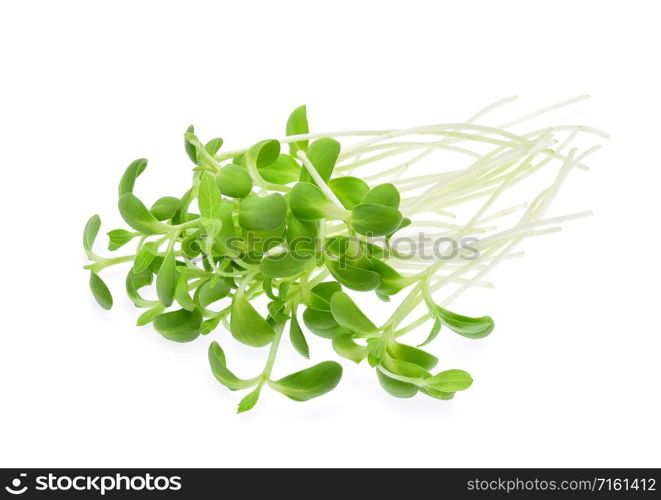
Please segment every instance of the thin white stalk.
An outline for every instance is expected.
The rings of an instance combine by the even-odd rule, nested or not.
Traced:
[[[485,238],[475,243],[475,246],[482,247],[491,245],[493,242],[508,238],[529,232],[532,230],[551,225],[562,224],[560,223],[587,217],[594,215],[592,211],[584,211],[576,213],[540,220],[522,226],[518,226],[501,232]]]
[[[468,139],[476,141],[502,145],[508,145],[512,143],[527,143],[526,139],[520,136],[500,128],[486,126],[467,123],[441,123],[430,125],[413,127],[408,129],[396,130],[377,136],[367,139],[347,148],[340,157],[345,159],[350,153],[361,150],[367,146],[395,138],[411,135],[438,135],[465,140]],[[489,138],[489,134],[509,139],[509,141]],[[467,130],[480,133],[485,135],[473,134],[468,134],[464,132],[457,132]]]
[[[412,202],[410,206],[406,206],[407,213],[415,214],[423,209],[428,198],[438,196],[441,189],[447,191],[452,190],[453,196],[458,194],[457,183],[465,183],[469,180],[471,185],[475,183],[471,182],[477,174],[493,167],[511,162],[516,162],[520,160],[524,151],[526,154],[535,154],[539,151],[535,150],[531,153],[530,148],[522,146],[522,152],[518,149],[507,151],[493,158],[485,158],[477,161],[463,171],[459,172],[454,179],[444,179],[440,185],[434,185],[427,189]],[[534,147],[535,143],[527,143]],[[408,204],[402,202],[403,207]]]
[[[360,149],[359,151],[347,154],[343,159],[385,149],[399,150],[403,152],[410,150],[420,149],[443,150],[455,152],[468,156],[476,158],[482,157],[479,153],[469,149],[451,145],[442,140],[437,141],[409,141],[389,142],[377,144]],[[341,168],[348,168],[353,166],[356,162],[340,167]]]
[[[500,107],[515,101],[519,98],[516,94],[508,97],[501,99],[483,108],[470,117],[466,121],[470,123],[474,122],[491,112]]]
[[[498,127],[504,128],[508,128],[522,123],[564,107],[577,103],[584,100],[590,99],[591,95],[581,95],[576,97],[562,101],[552,105],[541,108],[531,113],[522,116],[518,118],[502,124]]]
[[[512,214],[520,210],[527,208],[528,204],[525,202],[502,210],[501,210],[483,218],[479,219],[479,223],[481,224],[502,218]]]
[[[340,201],[335,194],[321,177],[315,167],[311,162],[306,154],[302,151],[298,151],[298,156],[301,161],[312,178],[320,189],[333,204],[344,211],[346,211]]]
[[[463,231],[466,227],[463,225],[443,222],[439,221],[431,220],[416,220],[411,223],[409,227],[413,228],[418,227],[437,227],[451,229],[459,231]],[[498,226],[486,226],[482,227],[474,228],[474,232],[483,233],[496,230]]]
[[[563,164],[552,185],[541,193],[531,205],[519,222],[519,225],[529,224],[533,225],[530,220],[543,215],[546,211],[556,196],[560,187],[573,167],[574,158],[577,150],[574,147],[569,153],[567,161]],[[473,282],[480,280],[503,260],[508,253],[509,253],[525,239],[525,233],[518,236],[508,243],[503,251],[484,269],[478,272],[472,279]],[[441,302],[442,307],[447,305],[457,298],[471,286],[471,282],[463,285],[452,293]]]

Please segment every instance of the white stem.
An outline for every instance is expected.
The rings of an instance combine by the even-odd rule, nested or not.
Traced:
[[[320,189],[333,204],[337,205],[338,208],[345,210],[341,202],[322,178],[317,170],[303,151],[298,151],[298,156],[312,178]]]

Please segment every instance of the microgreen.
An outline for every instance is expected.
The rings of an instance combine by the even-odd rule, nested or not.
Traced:
[[[181,202],[177,197],[167,196],[159,199],[151,206],[150,211],[155,218],[160,221],[165,221],[173,218],[178,211],[180,207]]]
[[[132,193],[137,177],[146,169],[147,163],[147,159],[137,159],[130,164],[126,169],[120,181],[118,191],[120,197],[127,193]]]
[[[310,162],[323,180],[328,182],[331,177],[336,162],[340,152],[341,146],[337,141],[331,138],[322,138],[311,143],[307,151],[307,156]],[[301,181],[314,182],[311,172],[307,169],[302,169],[300,179]]]
[[[387,205],[368,203],[362,203],[353,207],[351,214],[350,225],[359,234],[370,236],[384,236],[392,233],[398,229],[402,221],[402,215],[397,209]]]
[[[128,227],[107,232],[109,251],[135,245],[133,254],[104,258],[93,251],[102,223],[97,214],[89,219],[83,231],[83,248],[88,258],[89,286],[99,306],[109,310],[113,304],[112,293],[99,275],[107,266],[129,264],[124,285],[129,299],[141,311],[137,325],[150,325],[167,340],[186,343],[219,332],[209,346],[208,357],[213,377],[232,391],[247,391],[239,402],[238,413],[253,409],[267,386],[295,401],[308,401],[337,387],[342,375],[342,366],[334,361],[323,361],[275,380],[272,373],[284,334],[302,358],[309,359],[316,352],[308,340],[326,339],[340,358],[371,366],[382,389],[395,397],[409,398],[419,394],[447,401],[474,382],[468,372],[447,367],[447,355],[439,359],[425,348],[447,330],[469,339],[482,339],[495,329],[491,316],[469,316],[448,310],[448,304],[472,285],[483,285],[482,277],[501,261],[515,255],[512,249],[522,241],[577,215],[542,219],[569,170],[585,167],[582,161],[592,149],[579,155],[575,149],[564,152],[578,133],[602,134],[593,129],[566,126],[540,129],[520,136],[504,128],[480,126],[470,121],[399,130],[310,134],[305,105],[294,109],[287,122],[285,138],[262,140],[245,149],[224,151],[221,137],[202,142],[191,125],[184,134],[185,153],[192,162],[192,184],[181,197],[163,196],[148,207],[134,191],[148,161],[135,159],[124,171],[118,187],[118,209]],[[395,244],[397,235],[415,228],[435,228],[435,236],[456,241],[465,236],[481,235],[474,259],[409,257]],[[496,231],[493,222],[502,220],[517,209],[505,208],[493,213],[492,206],[512,186],[550,165],[561,165],[553,184],[536,196],[512,228]],[[237,341],[252,348],[268,348],[263,371],[245,380],[230,370],[221,343],[231,342],[224,329]],[[445,149],[470,157],[469,167],[408,175],[423,158]],[[426,338],[416,347],[403,342],[403,337],[429,322]],[[463,224],[449,211],[482,201]],[[367,313],[366,296],[393,303],[374,302],[388,315]],[[384,162],[397,156],[406,160],[390,167]],[[454,286],[439,303],[433,296]],[[339,141],[353,136],[358,140],[346,146]],[[560,143],[554,136],[562,131],[569,135]],[[429,250],[431,245],[422,240],[420,251]]]
[[[270,323],[262,317],[259,313],[250,303],[245,296],[243,290],[240,290],[234,295],[231,306],[231,317],[230,324],[231,332],[235,339],[244,344],[255,347],[262,347],[268,345],[273,341],[275,334],[274,330]]]
[[[239,205],[239,225],[246,230],[273,230],[281,226],[285,221],[288,207],[283,197],[278,193],[274,193],[264,197],[254,196],[243,198]]]
[[[251,192],[253,185],[252,179],[245,168],[237,165],[230,164],[219,169],[215,179],[222,195],[232,198],[243,198]]]
[[[350,210],[361,202],[370,189],[366,182],[359,178],[348,176],[343,177],[337,177],[329,180],[328,185],[340,201],[345,208]]]
[[[122,229],[118,229],[116,230],[112,230],[107,233],[109,240],[108,246],[108,250],[113,251],[118,249],[130,241],[140,233],[136,233]]]
[[[90,288],[95,298],[101,307],[108,310],[112,308],[113,303],[113,299],[110,291],[105,283],[97,274],[92,271],[90,274]]]
[[[118,205],[120,213],[128,225],[137,231],[145,235],[149,235],[163,233],[167,232],[170,228],[169,226],[160,222],[146,207],[136,196],[129,192],[124,194],[119,200]]]
[[[163,313],[155,317],[153,321],[154,327],[166,339],[178,342],[188,342],[194,340],[199,336],[202,319],[202,316],[199,310],[190,311],[183,309]]]

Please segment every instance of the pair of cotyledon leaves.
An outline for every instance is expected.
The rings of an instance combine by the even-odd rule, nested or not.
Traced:
[[[330,182],[329,186],[334,192],[345,208],[338,207],[328,199],[318,186],[308,182],[300,182],[295,185],[290,194],[290,203],[293,214],[301,220],[310,221],[322,219],[338,219],[345,220],[353,230],[360,234],[371,236],[389,236],[402,227],[403,218],[398,209],[399,203],[399,191],[391,184],[383,184],[365,192],[363,187],[364,182],[356,178],[348,177],[341,177],[334,180],[342,182]]]
[[[332,361],[325,361],[303,370],[294,373],[274,381],[266,380],[267,384],[273,389],[296,401],[305,401],[322,395],[330,391],[338,385],[342,375],[342,366]],[[211,342],[208,353],[212,373],[219,382],[233,391],[237,390],[248,389],[257,385],[256,389],[242,399],[239,405],[239,412],[247,411],[253,407],[257,401],[262,384],[259,377],[247,380],[239,378],[228,368],[224,352],[217,342]]]
[[[269,380],[264,381],[273,389],[296,401],[305,401],[329,392],[339,383],[342,375],[342,368],[337,362],[325,361],[275,381]],[[254,308],[245,297],[243,291],[239,289],[235,295],[231,307],[230,329],[233,336],[242,343],[257,347],[268,345],[274,340],[275,335],[274,322],[265,320]],[[213,342],[209,349],[209,358],[212,371],[217,380],[232,390],[246,389],[257,385],[256,389],[243,398],[239,404],[239,412],[251,409],[257,401],[261,387],[260,378],[245,380],[239,378],[228,368],[223,351],[217,342]],[[282,312],[282,303],[277,298],[269,304],[277,307],[269,307],[269,319],[276,318],[283,323],[290,319],[290,338],[295,348],[307,358],[309,354],[307,343],[296,318],[295,310],[290,318]],[[284,324],[277,327],[283,328]]]

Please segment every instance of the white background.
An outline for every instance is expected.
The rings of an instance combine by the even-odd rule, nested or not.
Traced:
[[[2,315],[0,341],[0,466],[661,466],[659,383],[661,379],[659,309],[659,118],[661,109],[658,52],[661,41],[655,2],[560,1],[550,2],[201,2],[133,2],[4,2],[0,8],[0,187],[2,198]],[[111,313],[100,310],[88,291],[81,240],[82,227],[91,213],[101,214],[104,232],[121,224],[115,208],[117,182],[128,162],[145,155],[151,162],[139,185],[145,196],[180,193],[189,181],[190,165],[182,151],[181,133],[190,122],[207,138],[220,134],[233,147],[281,134],[290,109],[307,102],[313,130],[396,127],[462,119],[489,102],[513,94],[521,95],[516,114],[586,92],[594,98],[553,116],[550,121],[592,124],[611,133],[613,139],[591,159],[591,172],[574,176],[549,215],[593,209],[594,218],[568,224],[564,232],[530,243],[526,259],[509,262],[492,275],[496,290],[471,292],[458,301],[467,311],[493,314],[498,329],[481,343],[443,335],[434,348],[443,366],[468,369],[475,385],[448,403],[421,396],[398,401],[382,391],[368,366],[345,363],[343,383],[326,397],[298,404],[266,389],[255,411],[236,416],[238,396],[213,380],[205,357],[209,337],[184,345],[167,342],[151,329],[134,327],[136,313],[123,293],[123,269],[105,275],[117,302]],[[265,353],[235,348],[229,362],[243,375],[242,358],[261,363]],[[287,346],[276,370],[283,374],[305,364]],[[335,357],[327,343],[316,338],[312,345],[314,362]],[[224,340],[228,333],[217,330],[212,337]]]

